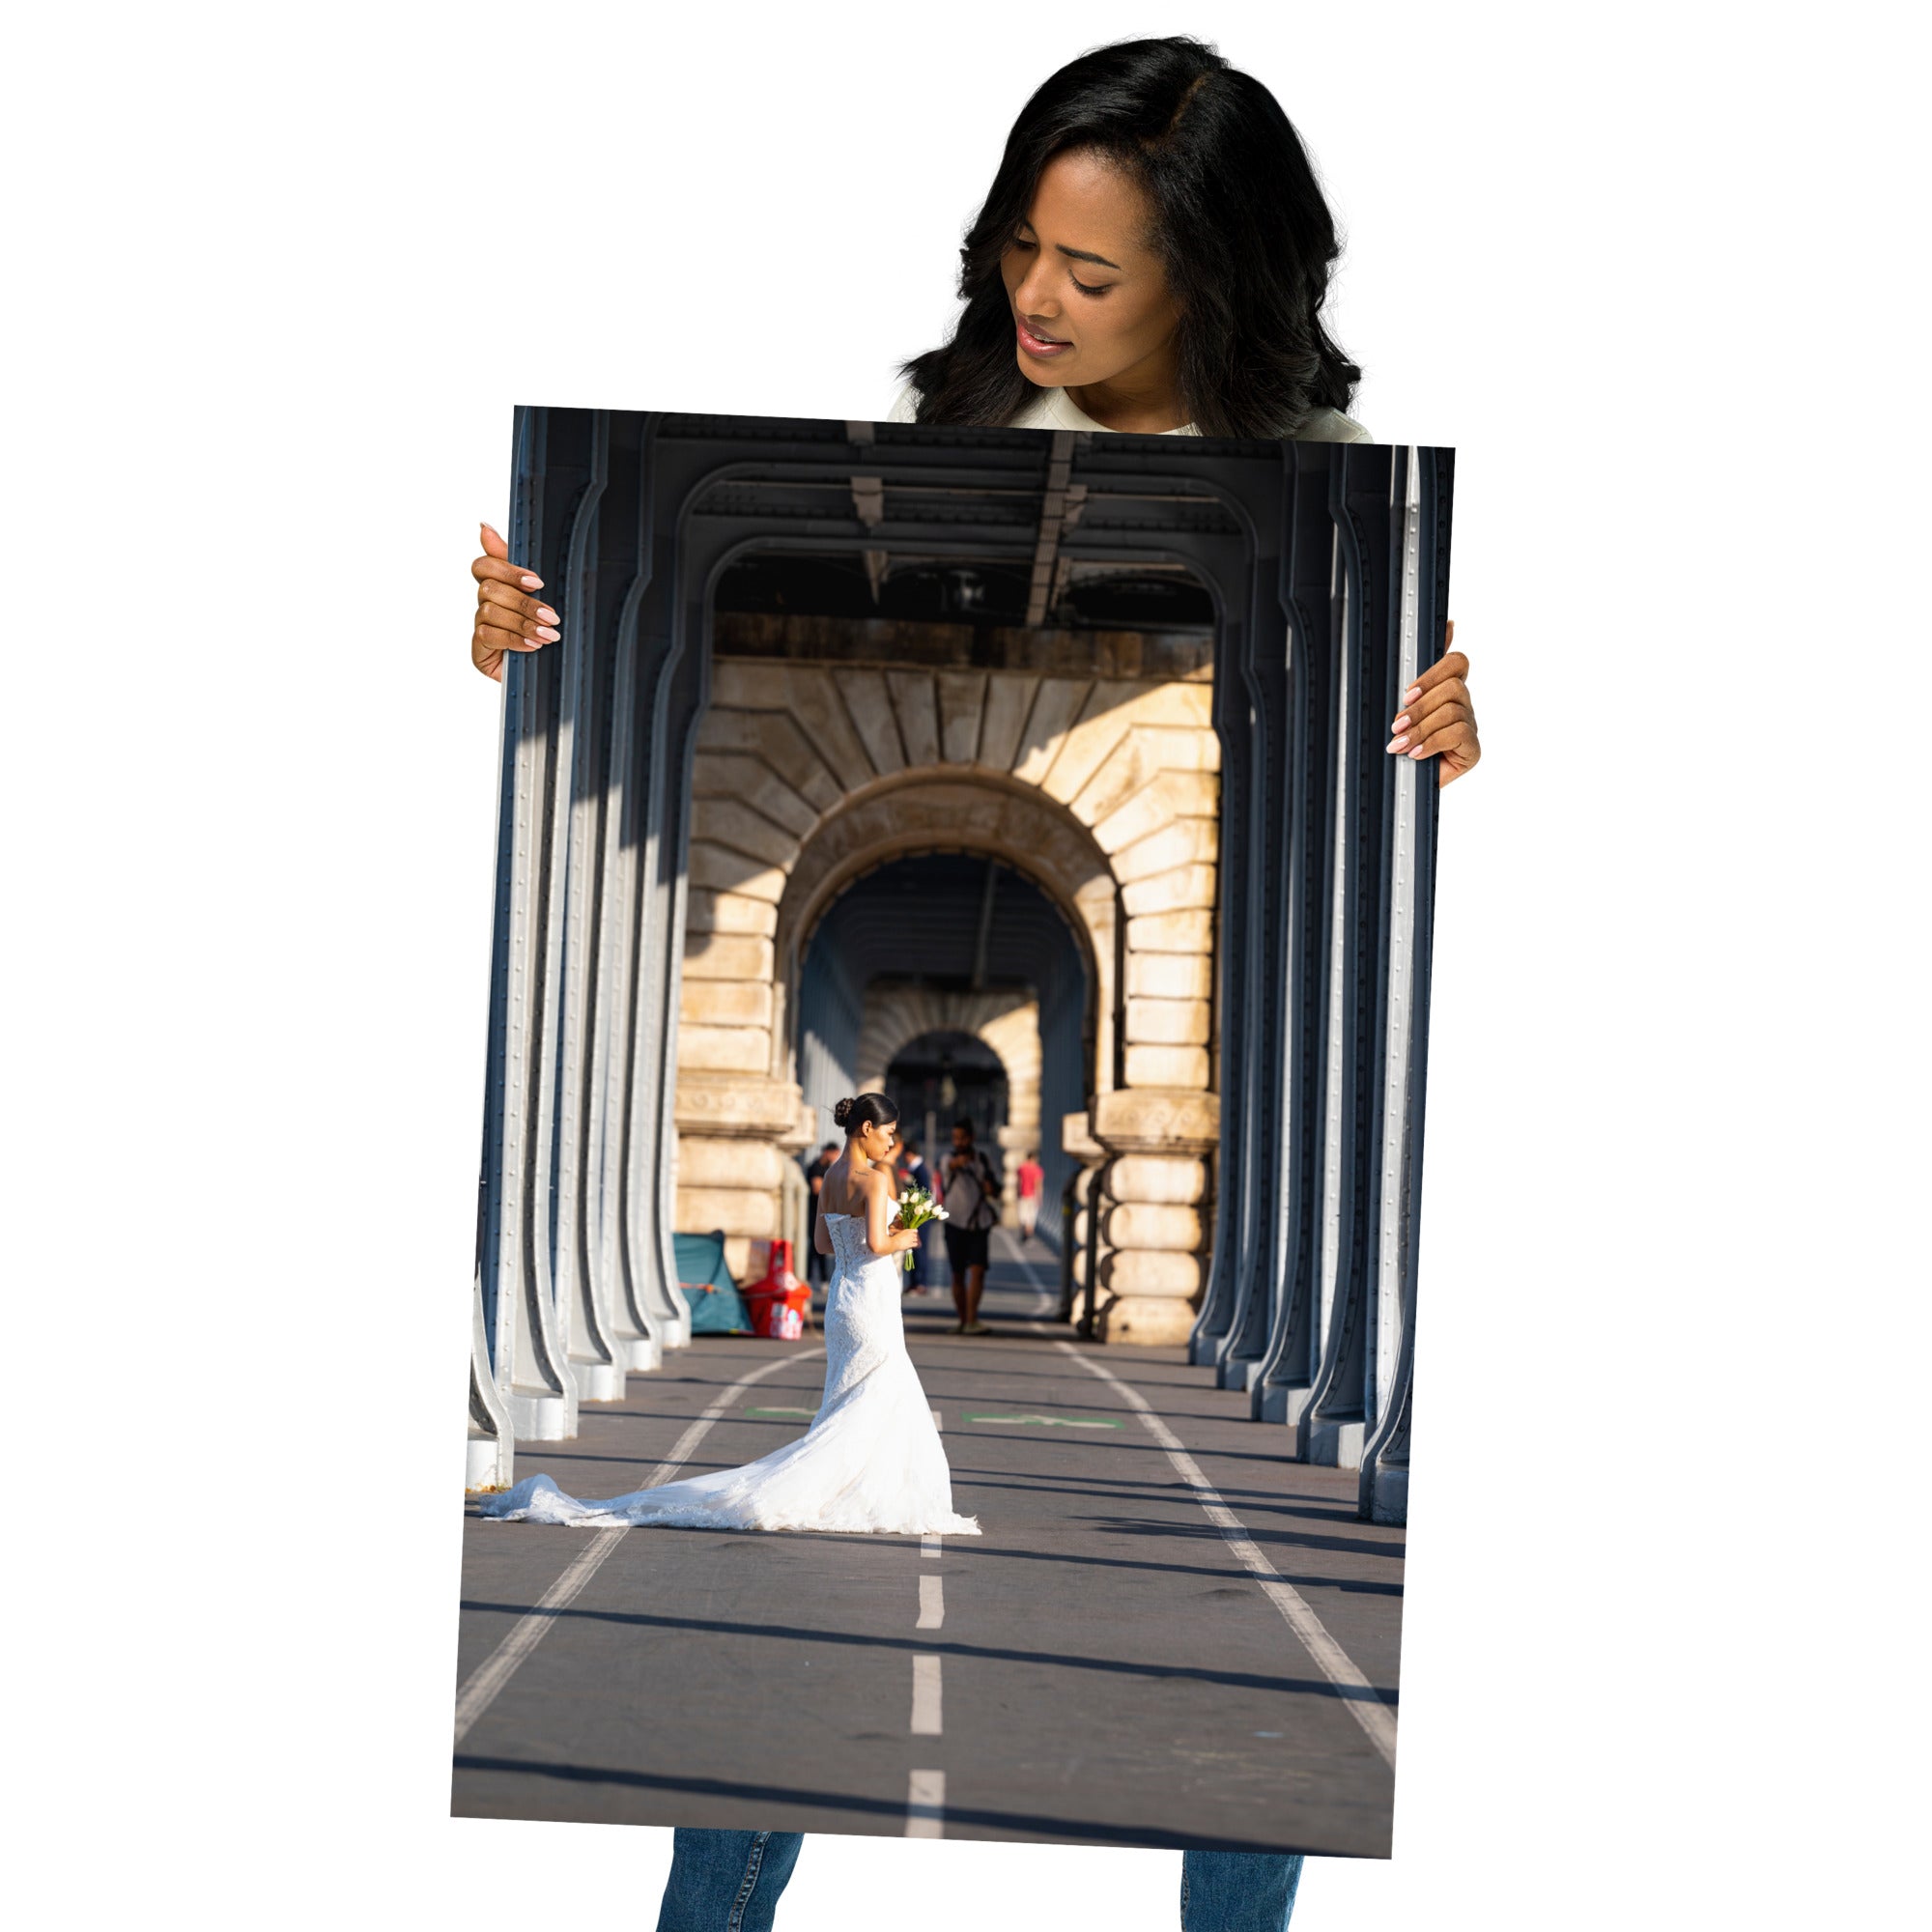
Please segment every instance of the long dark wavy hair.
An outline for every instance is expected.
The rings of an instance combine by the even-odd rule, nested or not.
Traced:
[[[1326,334],[1320,317],[1341,242],[1299,137],[1270,91],[1199,40],[1172,37],[1122,42],[1088,52],[1052,74],[1026,102],[1010,133],[993,185],[961,247],[960,312],[949,341],[901,366],[920,398],[915,419],[924,424],[1001,425],[1009,422],[1037,392],[1016,362],[1011,308],[1000,262],[1032,204],[1040,175],[1054,156],[1072,150],[1096,151],[1129,171],[1154,209],[1153,245],[1181,312],[1177,336],[1181,400],[1202,435],[1290,437],[1317,407],[1347,411],[1362,374]]]

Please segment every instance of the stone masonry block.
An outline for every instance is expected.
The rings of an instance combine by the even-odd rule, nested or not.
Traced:
[[[1193,864],[1212,865],[1218,854],[1218,823],[1211,818],[1179,818],[1113,855],[1113,870],[1123,886]]]
[[[1191,864],[1137,881],[1122,890],[1122,902],[1130,919],[1188,909],[1212,907],[1215,902],[1218,879],[1215,867],[1204,864]]]
[[[773,937],[777,926],[777,906],[759,898],[696,887],[688,893],[686,922],[688,931]]]
[[[982,673],[941,673],[937,677],[940,709],[942,756],[947,762],[965,763],[977,760],[981,724],[985,706],[987,677]]]
[[[1190,1206],[1127,1203],[1114,1206],[1105,1217],[1104,1234],[1119,1251],[1156,1250],[1194,1254],[1207,1236],[1201,1214]]]
[[[1206,1001],[1131,998],[1126,1003],[1125,1037],[1129,1044],[1205,1046],[1209,1038],[1209,1007]]]
[[[1099,1264],[1102,1284],[1119,1295],[1165,1295],[1188,1297],[1198,1293],[1203,1284],[1203,1259],[1197,1255],[1164,1250],[1135,1249],[1116,1251]]]
[[[681,1187],[696,1189],[717,1188],[763,1191],[779,1188],[782,1156],[771,1142],[680,1134],[679,1138],[677,1181]]]
[[[824,764],[792,717],[782,712],[720,708],[715,702],[699,722],[697,750],[757,756],[821,813],[832,809],[843,794],[843,787]]]
[[[884,674],[876,669],[855,667],[842,671],[842,692],[852,722],[864,742],[874,769],[882,775],[903,771],[906,760],[894,707]]]
[[[775,946],[772,940],[760,937],[687,932],[684,977],[732,980],[772,980],[775,968]]]
[[[1211,909],[1203,907],[1128,918],[1126,938],[1130,955],[1141,952],[1209,955],[1213,941]]]
[[[1209,953],[1164,953],[1142,951],[1129,952],[1125,989],[1127,996],[1168,1000],[1208,1000],[1214,989],[1214,961]]]
[[[1106,1192],[1118,1202],[1199,1208],[1208,1193],[1207,1162],[1198,1157],[1151,1154],[1127,1154],[1112,1160],[1106,1171]]]
[[[694,761],[693,798],[731,800],[746,804],[800,839],[810,834],[821,814],[760,758],[748,755],[699,751]]]
[[[681,1024],[678,1035],[678,1065],[695,1072],[726,1072],[760,1073],[770,1065],[771,1037],[768,1029],[746,1026],[715,1026]]]
[[[692,807],[692,838],[722,845],[789,871],[798,855],[800,840],[760,812],[738,801],[715,798],[696,798]]]
[[[782,897],[788,881],[785,869],[767,865],[734,849],[695,838],[690,849],[688,876],[691,887],[735,894],[763,900],[775,906]]]
[[[769,981],[717,980],[688,976],[682,979],[680,993],[680,1020],[683,1025],[727,1026],[753,1026],[770,1030],[775,990]]]
[[[1040,680],[1019,745],[1013,775],[1027,782],[1038,785],[1051,768],[1092,688],[1090,680],[1047,677]]]
[[[1035,676],[995,672],[988,678],[977,760],[988,769],[1010,773],[1017,755],[1021,736],[1040,680]]]
[[[675,1190],[676,1230],[687,1234],[719,1232],[753,1238],[770,1238],[777,1229],[777,1192],[745,1188],[680,1187]]]
[[[887,678],[908,763],[914,767],[939,763],[939,721],[933,678],[927,671],[887,672]]]
[[[1115,1153],[1207,1153],[1219,1142],[1219,1097],[1208,1092],[1127,1088],[1097,1094],[1093,1114],[1094,1138]]]
[[[1126,1072],[1129,1086],[1206,1090],[1212,1084],[1209,1055],[1205,1047],[1138,1044],[1128,1044],[1125,1049]]]

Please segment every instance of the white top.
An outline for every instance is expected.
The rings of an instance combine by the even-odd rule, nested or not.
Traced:
[[[1037,386],[1034,400],[1008,425],[1018,428],[1112,433],[1108,427],[1080,411],[1062,386]],[[1333,409],[1319,409],[1310,415],[1295,440],[1336,442],[1371,442],[1373,439],[1363,424]],[[902,387],[886,420],[910,424],[916,417],[916,390],[909,383]],[[1195,425],[1187,424],[1159,434],[1174,435],[1200,435]]]

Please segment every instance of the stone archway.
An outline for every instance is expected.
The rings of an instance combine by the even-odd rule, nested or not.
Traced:
[[[777,1225],[781,1160],[815,1132],[803,1108],[790,1018],[804,949],[817,922],[854,877],[894,857],[943,849],[987,854],[1024,873],[1064,910],[1092,966],[1095,1025],[1090,1110],[1098,1139],[1115,1117],[1138,1151],[1142,1117],[1189,1122],[1182,1161],[1196,1172],[1212,1140],[1211,1063],[1220,753],[1207,679],[1065,677],[1018,670],[940,671],[735,658],[719,660],[696,742],[676,1089],[678,1226],[724,1229],[736,1267]],[[1146,1339],[1184,1338],[1203,1273],[1199,1216],[1173,1217],[1127,1217],[1109,1229],[1112,1294],[1136,1297]],[[1190,1242],[1137,1263],[1125,1250],[1180,1240]]]
[[[1020,1152],[1039,1147],[1041,1132],[1041,1076],[1044,1059],[1039,1002],[1031,991],[944,992],[923,987],[884,985],[867,988],[858,1048],[858,1078],[861,1089],[882,1091],[892,1063],[911,1043],[930,1034],[963,1033],[980,1041],[1001,1063],[1007,1078],[1007,1121],[999,1130],[1004,1184],[1003,1221],[1009,1227],[1018,1225],[1015,1163]]]

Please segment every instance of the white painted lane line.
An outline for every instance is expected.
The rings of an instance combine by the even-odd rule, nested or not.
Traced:
[[[1003,1229],[1001,1233],[1011,1252],[1011,1259],[1026,1276],[1037,1296],[1036,1307],[1028,1313],[1035,1320],[1058,1315],[1061,1297],[1057,1291],[1046,1288],[1041,1282],[1018,1242],[1014,1240],[1009,1232]]]
[[[935,1430],[943,1432],[942,1412],[935,1407],[930,1410]]]
[[[944,1834],[945,1772],[938,1770],[913,1770],[910,1775],[905,1835],[910,1838],[941,1838]]]
[[[944,1620],[943,1584],[941,1577],[935,1576],[921,1576],[919,1582],[920,1610],[916,1629],[942,1629]]]
[[[732,1384],[708,1406],[676,1441],[667,1459],[657,1466],[641,1488],[655,1488],[668,1481],[692,1455],[715,1423],[727,1413],[743,1391],[790,1363],[815,1358],[824,1352],[822,1348],[815,1347],[790,1355],[778,1357],[747,1375]]]
[[[914,1683],[910,1731],[914,1736],[942,1736],[941,1698],[941,1658],[936,1655],[915,1655],[913,1659]]]
[[[629,1526],[592,1531],[588,1547],[580,1551],[532,1610],[520,1619],[490,1658],[470,1675],[459,1691],[454,1718],[454,1743],[459,1746],[469,1729],[490,1706],[518,1668],[627,1532]]]
[[[512,1676],[631,1528],[629,1524],[591,1531],[589,1547],[580,1551],[535,1606],[515,1625],[497,1649],[459,1688],[454,1718],[454,1745],[458,1745],[505,1687]],[[790,1363],[813,1357],[824,1351],[818,1348],[776,1358],[745,1376],[721,1394],[678,1438],[669,1455],[640,1487],[653,1489],[669,1480],[694,1452],[713,1425],[730,1409],[743,1391]]]
[[[938,1535],[929,1533],[922,1535],[922,1556],[925,1558],[939,1558],[942,1552],[942,1538]]]
[[[1063,1339],[1055,1345],[1113,1387],[1127,1401],[1163,1450],[1208,1518],[1329,1680],[1346,1692],[1345,1705],[1391,1769],[1395,1763],[1397,1725],[1395,1714],[1323,1625],[1311,1605],[1278,1573],[1207,1479],[1179,1440],[1141,1394],[1108,1369]]]

